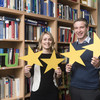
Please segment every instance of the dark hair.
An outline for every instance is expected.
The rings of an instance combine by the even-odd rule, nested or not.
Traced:
[[[79,18],[75,20],[73,24],[74,26],[75,22],[80,21],[86,22],[85,23],[86,29],[88,27],[88,23],[86,19],[84,18]]]

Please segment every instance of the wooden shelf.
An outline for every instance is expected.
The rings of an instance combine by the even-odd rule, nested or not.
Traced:
[[[89,23],[89,27],[97,28],[97,25],[90,25]]]
[[[84,8],[89,11],[96,10],[96,8],[91,7],[84,4],[80,4],[80,5],[84,10]]]
[[[0,70],[7,70],[16,69],[14,70],[19,69],[24,67],[22,66],[16,66],[14,67],[1,67]]]
[[[28,13],[24,12],[25,17],[31,19],[31,18],[34,19],[42,20],[47,21],[55,21],[56,19],[56,18],[43,15],[31,13]]]
[[[0,39],[0,42],[23,42],[23,40],[17,40],[5,39]]]
[[[25,40],[25,43],[38,43],[38,41],[32,40]]]
[[[59,90],[63,89],[67,89],[66,86],[59,86],[58,88]]]
[[[25,95],[25,99],[26,98],[30,97],[31,93],[29,93]]]
[[[10,98],[2,99],[0,100],[18,100],[23,99],[23,96],[19,96],[19,97]]]
[[[56,42],[59,44],[68,44],[69,45],[71,43],[67,42]]]
[[[6,16],[17,17],[22,16],[24,13],[25,12],[17,10],[11,9],[9,9],[4,7],[0,7],[0,15],[5,15],[7,12],[8,15]],[[11,14],[11,15],[10,16],[10,14]]]
[[[59,2],[66,5],[67,4],[71,6],[76,5],[80,4],[78,3],[80,2],[71,1],[73,0],[58,0]]]
[[[58,17],[57,21],[63,23],[67,23],[73,25],[73,21],[70,20],[60,19]]]

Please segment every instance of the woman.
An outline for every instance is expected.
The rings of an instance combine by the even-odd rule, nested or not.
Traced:
[[[25,76],[27,77],[31,77],[32,75],[33,79],[33,82],[31,94],[30,100],[59,100],[58,95],[58,90],[55,83],[56,83],[55,80],[55,79],[60,77],[61,75],[61,70],[59,66],[57,69],[57,70],[52,69],[45,73],[44,73],[46,69],[47,64],[41,60],[40,59],[43,58],[50,58],[52,54],[52,52],[54,49],[54,40],[52,34],[48,32],[44,32],[44,34],[43,32],[39,40],[39,47],[38,45],[39,50],[41,50],[44,52],[40,55],[39,59],[40,60],[43,66],[44,67],[37,66],[39,65],[34,65],[31,67],[28,65],[25,66]]]

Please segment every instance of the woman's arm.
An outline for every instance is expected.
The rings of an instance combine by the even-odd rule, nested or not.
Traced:
[[[57,67],[57,70],[55,70],[56,76],[56,78],[60,78],[62,74],[62,71],[60,67]]]
[[[30,76],[31,78],[31,73],[30,72],[31,66],[30,65],[26,65],[24,68],[24,75],[29,78]]]

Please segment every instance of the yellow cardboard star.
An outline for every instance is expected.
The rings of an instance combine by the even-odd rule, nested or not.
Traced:
[[[69,64],[73,64],[75,61],[85,66],[85,65],[81,58],[80,57],[83,53],[85,50],[86,49],[82,50],[75,50],[71,43],[70,44],[70,52],[60,53],[60,54],[69,58]]]
[[[42,66],[42,65],[39,60],[40,59],[38,59],[42,52],[42,51],[35,53],[33,51],[30,47],[29,45],[28,48],[28,55],[21,57],[18,58],[21,59],[22,59],[28,62],[28,66],[29,65],[33,66],[31,65],[36,64]]]
[[[97,56],[96,57],[100,56],[100,45],[99,47],[100,43],[100,40],[96,34],[95,32],[94,34],[94,43],[86,46],[83,46],[83,48],[93,51],[93,56]]]
[[[58,58],[56,58],[55,49],[52,54],[51,58],[47,59],[48,58],[44,59],[40,59],[43,61],[46,63],[47,63],[47,67],[46,68],[45,73],[51,69],[54,68],[52,69],[57,69],[59,63],[63,61],[65,59],[61,58],[56,59]]]

